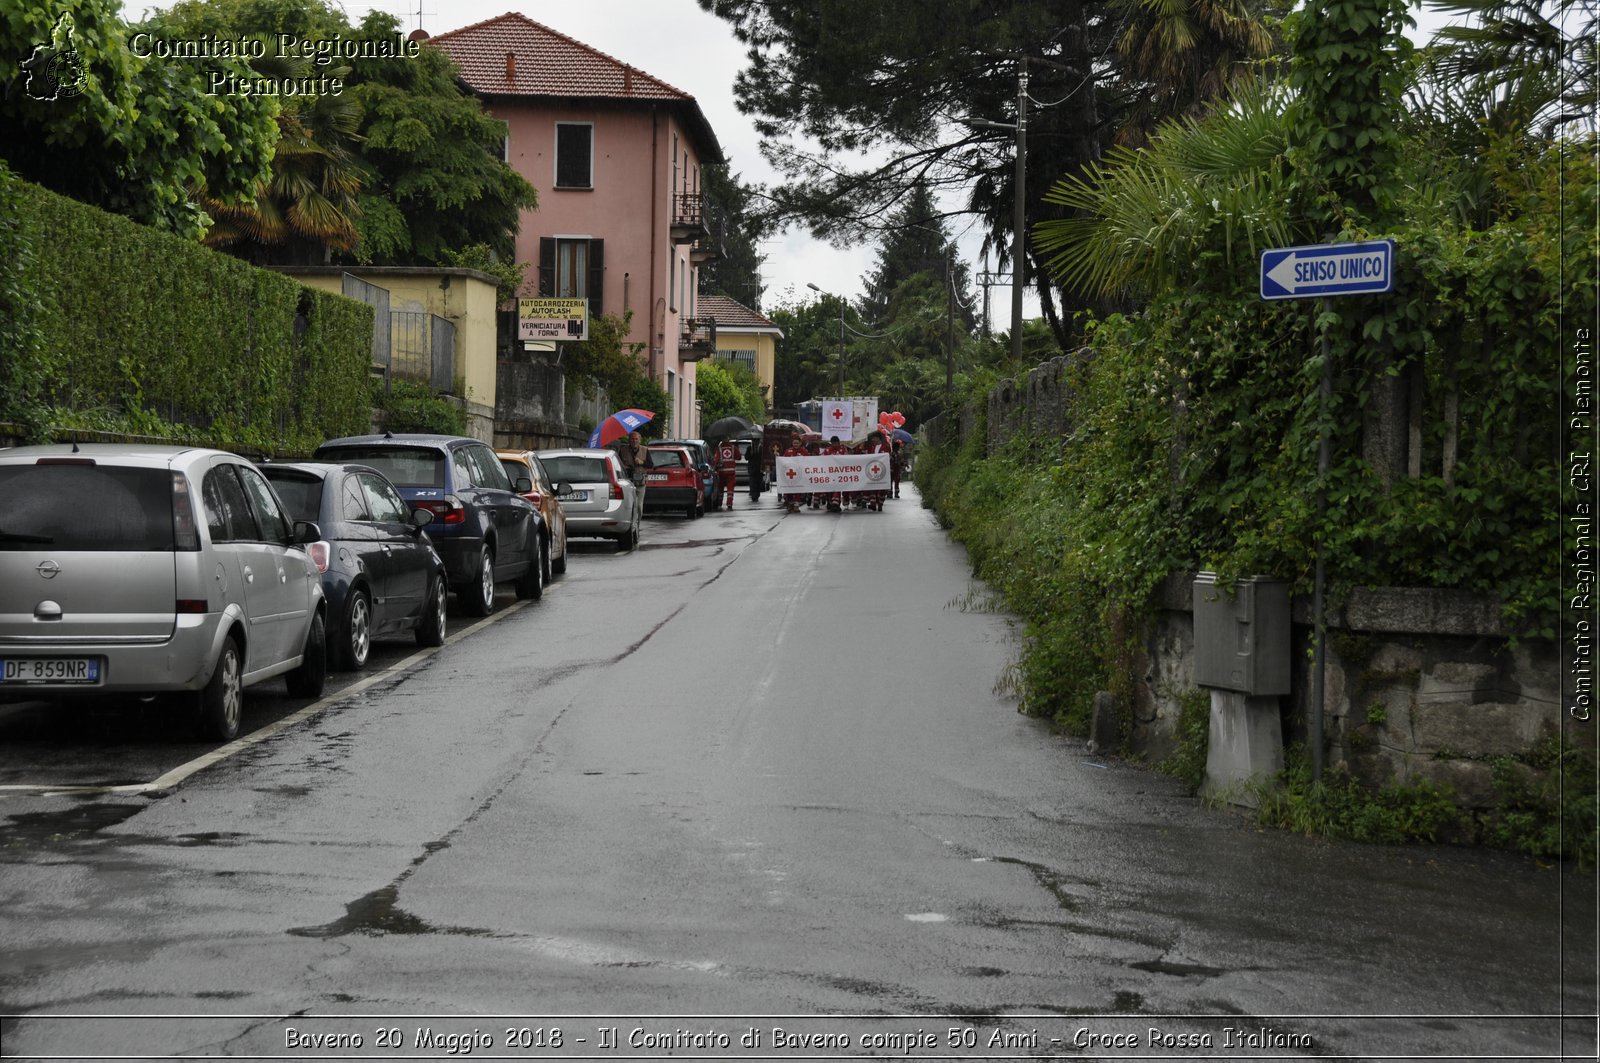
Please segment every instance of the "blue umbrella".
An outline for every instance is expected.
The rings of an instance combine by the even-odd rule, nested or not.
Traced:
[[[893,431],[893,441],[909,444],[914,443],[914,438],[911,433],[902,428],[897,427]]]
[[[618,411],[609,416],[592,432],[588,442],[589,447],[602,447],[636,430],[653,419],[655,413],[642,409],[631,408]]]

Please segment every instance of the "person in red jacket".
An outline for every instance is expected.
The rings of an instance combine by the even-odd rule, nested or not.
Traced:
[[[725,439],[719,445],[716,452],[716,465],[720,486],[725,494],[725,507],[732,509],[736,483],[736,471],[740,456],[738,445],[733,439]]]
[[[850,448],[841,442],[837,435],[830,437],[829,443],[822,448],[821,453],[825,455],[845,455],[851,453]],[[843,511],[843,493],[836,491],[829,495],[827,505],[828,511],[838,513]]]

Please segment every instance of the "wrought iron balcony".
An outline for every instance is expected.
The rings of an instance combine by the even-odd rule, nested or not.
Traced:
[[[703,193],[679,193],[674,197],[673,216],[671,226],[671,236],[675,244],[693,243],[708,238],[710,234],[704,215],[705,199]]]

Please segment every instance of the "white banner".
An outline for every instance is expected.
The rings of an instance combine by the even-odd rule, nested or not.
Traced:
[[[776,460],[776,488],[779,493],[825,493],[883,490],[890,486],[889,455],[872,453],[856,455],[815,455],[796,457],[779,456]]]
[[[855,412],[853,400],[848,399],[831,399],[823,401],[821,412],[821,434],[824,442],[835,436],[844,442],[852,441]]]

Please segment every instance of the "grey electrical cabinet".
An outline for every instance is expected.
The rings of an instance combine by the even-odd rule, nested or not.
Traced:
[[[1258,696],[1287,695],[1290,691],[1290,620],[1289,585],[1284,581],[1263,577],[1240,578],[1233,598],[1219,587],[1214,573],[1201,572],[1193,582],[1194,674],[1195,684]]]

